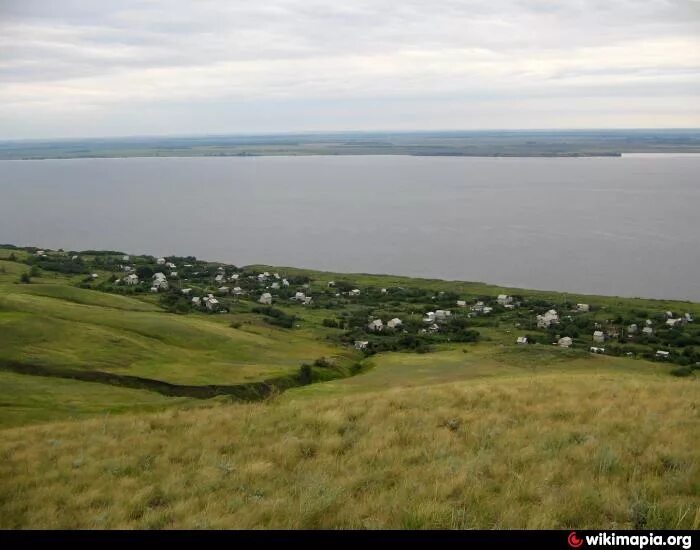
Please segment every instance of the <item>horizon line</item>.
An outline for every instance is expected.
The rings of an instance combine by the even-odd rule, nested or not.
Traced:
[[[128,134],[93,136],[76,136],[13,138],[0,138],[0,143],[19,142],[90,140],[99,140],[152,139],[203,138],[245,137],[308,136],[363,134],[440,134],[518,132],[657,132],[700,132],[700,127],[631,127],[597,128],[512,128],[448,129],[434,129],[394,130],[390,129],[376,130],[317,130],[246,132],[186,133],[160,134]]]

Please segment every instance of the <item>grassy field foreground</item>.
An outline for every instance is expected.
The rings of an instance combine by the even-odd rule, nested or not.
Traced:
[[[627,373],[547,373],[536,377],[506,376],[498,381],[478,380],[345,396],[271,400],[256,404],[213,405],[206,408],[101,418],[3,430],[0,448],[0,527],[81,528],[544,528],[700,528],[700,477],[698,473],[698,382],[659,376],[640,377]]]

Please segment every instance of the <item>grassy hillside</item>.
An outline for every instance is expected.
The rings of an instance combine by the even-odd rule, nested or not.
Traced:
[[[170,289],[151,291],[151,273],[164,269],[152,256],[128,259],[142,280],[137,287],[121,285],[123,253],[91,251],[79,253],[0,247],[0,528],[617,528],[700,528],[700,394],[697,376],[700,331],[693,319],[669,328],[667,310],[676,318],[700,316],[700,304],[506,289],[483,284],[253,266],[242,268],[177,257],[179,276],[169,275]],[[561,323],[549,328],[536,327],[536,315],[552,307],[561,313]],[[452,317],[428,328],[424,312],[452,307]],[[400,328],[374,331],[366,323],[375,318],[404,320]],[[592,329],[606,331],[605,353],[590,353]],[[215,310],[190,303],[192,295],[219,297]],[[654,328],[652,337],[625,331],[632,322]],[[510,309],[496,302],[499,293],[517,296]],[[569,350],[552,344],[563,335],[573,338]],[[230,279],[241,294],[218,288]],[[261,306],[258,299],[267,290],[273,304]],[[527,333],[531,344],[516,345],[515,337]],[[306,304],[294,299],[298,291],[314,298]],[[669,349],[669,359],[654,357],[655,349]],[[590,311],[578,311],[579,302],[590,304]]]
[[[700,528],[700,476],[698,470],[698,383],[666,377],[639,377],[629,374],[555,374],[455,383],[348,396],[223,406],[146,415],[129,415],[3,431],[0,447],[0,527],[12,527],[281,528],[645,528]]]

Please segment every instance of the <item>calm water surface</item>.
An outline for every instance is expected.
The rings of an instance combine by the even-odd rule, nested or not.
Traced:
[[[186,254],[238,264],[263,263],[353,272],[389,273],[487,282],[532,288],[592,293],[700,300],[700,155],[631,155],[620,158],[516,158],[344,157],[167,158],[0,161],[0,242],[70,249],[115,249],[133,253]]]

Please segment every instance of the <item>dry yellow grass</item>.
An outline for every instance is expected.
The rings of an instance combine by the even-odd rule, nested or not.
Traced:
[[[341,397],[319,397],[293,401],[278,400],[252,405],[219,405],[202,409],[113,417],[0,431],[0,528],[411,528],[700,528],[700,502],[698,382],[690,380],[617,374],[556,374],[464,382]]]

